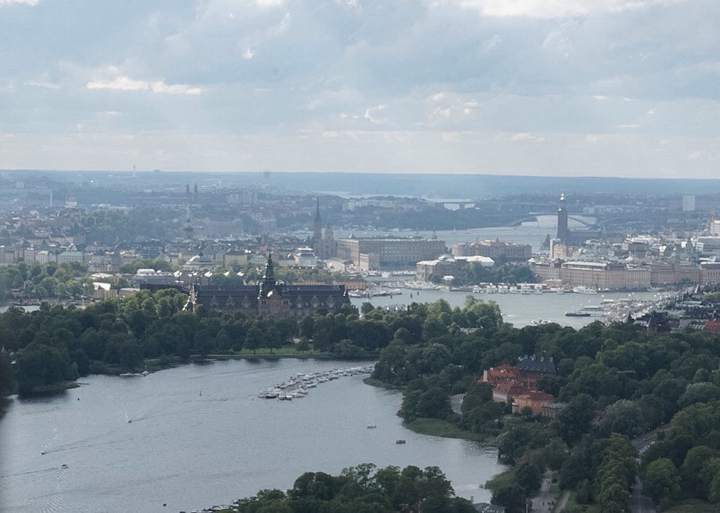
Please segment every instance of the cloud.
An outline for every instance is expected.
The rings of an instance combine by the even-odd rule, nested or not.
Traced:
[[[151,81],[135,80],[125,76],[118,76],[109,80],[96,80],[87,82],[86,88],[92,90],[107,90],[130,91],[149,91],[154,93],[176,95],[190,95],[194,96],[202,94],[205,91],[199,87],[182,84],[168,84],[163,81]]]
[[[605,12],[615,13],[633,9],[639,9],[655,5],[679,3],[685,0],[457,0],[462,7],[477,9],[484,15],[501,17],[518,16],[545,18],[551,18],[581,16],[587,16],[594,13]]]
[[[383,124],[387,122],[387,119],[380,116],[380,114],[386,109],[386,105],[380,104],[366,109],[363,117],[371,123],[374,124]]]
[[[61,84],[51,82],[44,80],[29,80],[24,83],[25,85],[33,87],[56,90],[61,88]]]
[[[545,138],[535,135],[528,133],[514,133],[510,138],[511,141],[516,142],[523,142],[540,143],[545,142]]]
[[[29,6],[33,7],[38,5],[39,0],[0,0],[0,7],[4,6],[21,5]]]
[[[52,167],[63,157],[76,168],[124,166],[128,158],[120,151],[108,151],[114,142],[127,151],[147,134],[178,162],[213,168],[301,168],[346,169],[345,140],[358,144],[351,166],[358,170],[444,169],[552,173],[572,173],[587,165],[594,174],[615,174],[630,167],[636,174],[651,174],[665,154],[667,174],[693,151],[708,152],[720,137],[720,33],[717,29],[720,7],[718,0],[418,0],[391,3],[386,0],[148,0],[136,2],[36,2],[34,8],[5,9],[0,17],[0,105],[0,133],[17,133],[14,165],[40,167],[42,157]],[[203,141],[213,141],[214,150],[195,162],[182,138],[196,135]],[[101,133],[107,136],[105,147],[78,147],[76,126],[82,126],[83,137]],[[22,152],[36,142],[58,149],[55,154]],[[694,173],[715,173],[706,159],[696,159]],[[300,139],[308,143],[299,156],[284,152],[284,143],[301,148]],[[643,161],[633,156],[628,141],[649,157]],[[179,109],[175,100],[192,98],[192,108]],[[238,141],[252,141],[237,153],[232,146]],[[593,161],[586,157],[576,148],[591,148]]]

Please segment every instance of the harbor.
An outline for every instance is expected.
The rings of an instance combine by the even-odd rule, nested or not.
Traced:
[[[277,399],[283,401],[289,401],[306,397],[311,390],[325,383],[346,377],[350,377],[360,375],[368,375],[372,373],[375,364],[370,364],[363,366],[358,366],[346,368],[339,368],[305,373],[299,372],[286,380],[262,391],[257,396],[262,399]]]

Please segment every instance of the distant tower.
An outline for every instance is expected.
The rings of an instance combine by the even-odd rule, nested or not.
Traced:
[[[566,207],[566,200],[565,195],[563,192],[560,197],[560,204],[557,213],[557,237],[563,244],[567,243],[569,234],[568,221],[568,213]]]
[[[183,228],[184,234],[185,232],[186,239],[191,240],[193,239],[194,230],[192,224],[191,214],[189,204],[186,208],[186,219],[185,224]]]
[[[314,220],[313,227],[313,247],[317,250],[322,240],[322,222],[320,212],[320,207],[319,198],[316,198],[316,207]]]

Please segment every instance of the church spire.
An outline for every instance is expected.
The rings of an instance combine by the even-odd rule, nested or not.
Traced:
[[[274,290],[276,286],[276,282],[274,274],[274,264],[273,264],[271,252],[268,252],[267,263],[266,261],[265,271],[260,285],[259,294],[260,297],[263,298],[267,297],[270,292]]]
[[[313,245],[316,250],[319,244],[322,239],[322,221],[320,213],[320,205],[319,196],[316,199],[316,207],[314,220],[313,227]]]

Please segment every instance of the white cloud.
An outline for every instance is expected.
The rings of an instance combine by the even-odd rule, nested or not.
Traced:
[[[34,7],[39,4],[39,0],[0,0],[0,6],[23,5]]]
[[[130,91],[149,91],[154,93],[176,95],[200,95],[205,91],[200,87],[183,84],[168,84],[164,81],[145,81],[132,79],[126,76],[119,76],[109,80],[97,80],[91,81],[86,84],[86,88],[92,90],[107,90]]]
[[[380,116],[380,115],[386,108],[384,104],[380,104],[375,106],[367,108],[364,114],[364,118],[371,123],[376,124],[383,124],[388,120]]]
[[[618,12],[646,7],[654,5],[680,3],[686,0],[448,0],[452,3],[459,3],[462,7],[477,9],[483,14],[487,16],[505,17],[520,16],[546,18],[585,16],[598,12]]]

